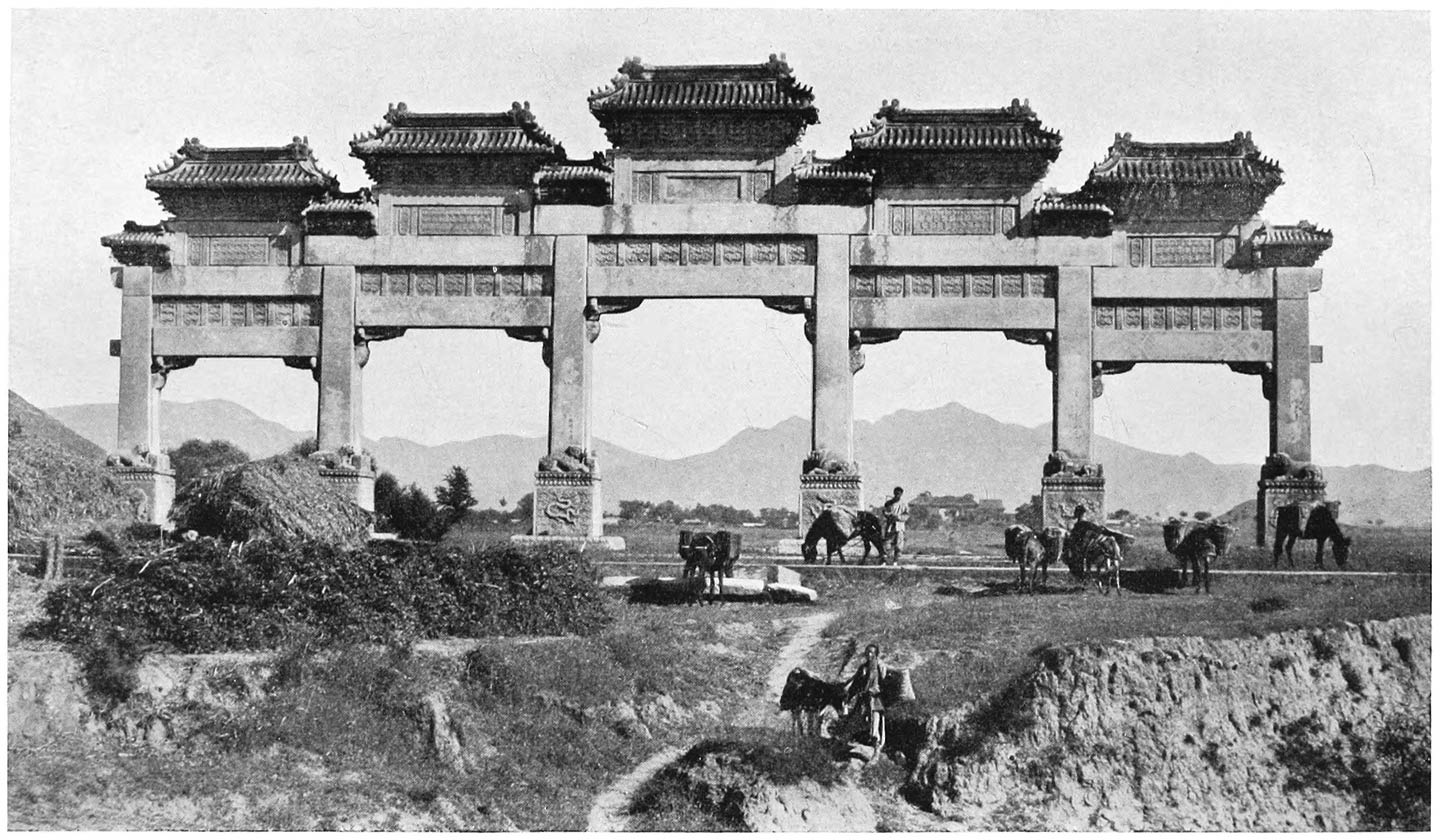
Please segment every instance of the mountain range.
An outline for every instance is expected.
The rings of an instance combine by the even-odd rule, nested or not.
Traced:
[[[856,455],[867,483],[867,500],[874,504],[894,485],[904,486],[911,497],[922,491],[1000,499],[1011,510],[1038,492],[1041,469],[1050,447],[1049,424],[1031,427],[1001,422],[956,403],[929,410],[900,410],[877,421],[855,423]],[[687,507],[701,501],[751,509],[797,506],[799,467],[809,448],[809,421],[795,416],[767,429],[747,428],[715,450],[678,459],[660,459],[596,440],[606,509],[614,510],[621,499],[670,500]],[[1254,497],[1260,464],[1216,464],[1194,453],[1178,456],[1144,451],[1097,435],[1093,455],[1105,467],[1110,511],[1125,508],[1139,514],[1222,513]],[[502,497],[511,503],[532,489],[534,465],[546,450],[543,438],[495,435],[429,446],[395,436],[365,441],[381,467],[402,481],[433,489],[452,465],[465,467],[481,506],[495,506]],[[1375,465],[1324,468],[1331,497],[1343,500],[1342,517],[1349,522],[1423,526],[1431,521],[1431,470],[1401,471]],[[190,438],[230,440],[255,458],[275,454],[312,435],[268,420],[224,399],[187,403],[165,403],[162,410],[162,445],[169,449]],[[88,404],[49,409],[49,414],[107,451],[113,446],[116,423],[115,404]]]

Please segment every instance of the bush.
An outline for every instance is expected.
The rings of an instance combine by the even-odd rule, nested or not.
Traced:
[[[442,550],[394,544],[347,551],[321,542],[256,541],[233,551],[215,540],[200,540],[162,553],[129,551],[104,555],[88,575],[55,588],[41,605],[46,617],[28,634],[83,646],[117,628],[136,645],[198,652],[275,647],[288,637],[309,632],[322,642],[405,641],[419,637],[594,633],[607,621],[591,566],[574,550],[526,551],[510,547]]]

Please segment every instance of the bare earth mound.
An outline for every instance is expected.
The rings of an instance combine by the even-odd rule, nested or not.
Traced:
[[[371,515],[349,500],[344,498],[321,476],[318,462],[286,454],[230,467],[205,475],[186,486],[178,497],[171,516],[178,526],[231,541],[264,538],[288,540],[317,540],[341,546],[358,546],[368,537]]]
[[[137,499],[132,498],[135,492],[114,479],[104,467],[105,451],[73,432],[11,391],[9,397],[8,515],[11,544],[48,533],[76,536],[105,523],[128,523],[135,520]]]
[[[1429,615],[1327,630],[1296,630],[1247,639],[1156,638],[1043,650],[1037,668],[982,708],[961,710],[932,719],[912,781],[936,812],[973,830],[1028,830],[1226,831],[1427,829],[1428,825],[1431,647]]]

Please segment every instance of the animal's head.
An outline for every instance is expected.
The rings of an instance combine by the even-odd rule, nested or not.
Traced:
[[[806,564],[814,564],[817,560],[817,543],[806,542],[801,546],[802,558]]]
[[[1333,551],[1337,565],[1344,566],[1348,563],[1349,556],[1353,538],[1342,535],[1336,535],[1333,539]]]

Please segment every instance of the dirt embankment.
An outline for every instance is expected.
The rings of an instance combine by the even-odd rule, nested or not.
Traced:
[[[965,708],[932,719],[910,783],[938,814],[974,829],[1101,829],[1190,831],[1345,830],[1377,826],[1376,818],[1397,820],[1395,804],[1414,783],[1415,760],[1423,749],[1423,786],[1428,790],[1431,621],[1429,615],[1327,630],[1299,630],[1246,639],[1157,638],[1044,650],[1034,671],[982,707]],[[1396,786],[1394,773],[1411,773],[1408,783]]]

